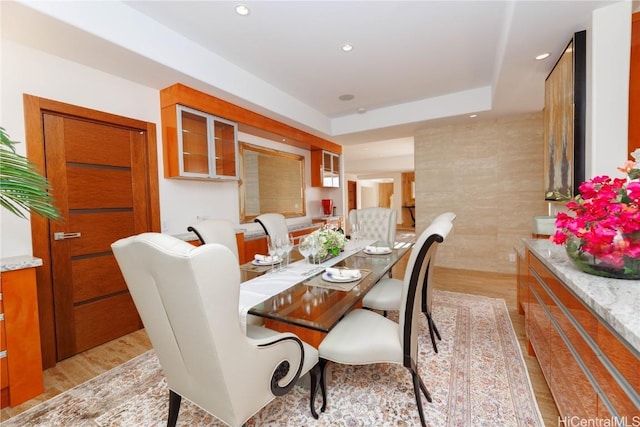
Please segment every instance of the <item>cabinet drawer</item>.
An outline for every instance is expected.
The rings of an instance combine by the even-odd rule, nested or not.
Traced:
[[[8,372],[8,360],[6,356],[7,345],[6,344],[6,335],[5,328],[4,313],[1,309],[2,307],[0,306],[0,388],[8,387],[9,383]],[[3,302],[0,298],[0,304]]]
[[[597,415],[598,395],[582,367],[570,349],[566,344],[558,328],[552,323],[550,330],[550,343],[551,349],[550,366],[550,378],[552,392],[561,416],[568,418],[575,417],[582,419],[594,419]]]
[[[547,307],[550,318],[549,358],[550,366],[548,381],[561,414],[566,416],[610,418],[612,414],[617,417],[625,417],[629,419],[639,413],[638,380],[639,360],[598,318],[534,256],[530,256],[531,289]],[[530,320],[540,322],[536,318]],[[543,369],[546,378],[547,371]]]
[[[9,386],[8,364],[8,360],[5,351],[7,350],[2,350],[0,353],[0,388],[4,389]]]
[[[541,288],[535,281],[531,281],[528,296],[528,307],[526,311],[526,328],[527,336],[532,346],[539,364],[548,382],[550,377],[550,324],[549,317],[547,313],[547,302],[545,302],[546,293]]]

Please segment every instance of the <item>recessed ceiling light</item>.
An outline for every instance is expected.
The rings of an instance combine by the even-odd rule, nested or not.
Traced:
[[[240,4],[241,5],[237,5],[235,8],[236,13],[242,16],[246,16],[249,15],[250,11],[248,7],[244,5]]]
[[[470,118],[474,118],[477,117],[477,114],[473,114],[469,115]]]
[[[347,43],[343,45],[342,44],[341,50],[345,52],[349,52],[349,51],[353,50],[353,45]]]
[[[357,109],[357,113],[359,114],[363,114],[367,112],[367,109],[363,107],[361,107]]]
[[[339,96],[339,100],[344,101],[349,101],[353,99],[354,99],[354,95],[350,94],[344,94]]]
[[[550,54],[549,52],[545,52],[545,53],[538,55],[534,58],[537,60],[542,60],[547,58],[551,55]]]

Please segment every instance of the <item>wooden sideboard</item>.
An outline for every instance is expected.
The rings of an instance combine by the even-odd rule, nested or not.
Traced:
[[[622,420],[630,424],[640,413],[640,362],[638,348],[629,342],[571,288],[562,277],[548,267],[550,260],[527,247],[520,255],[518,269],[518,308],[520,313],[524,314],[530,354],[535,354],[556,403],[562,419],[583,419]],[[584,273],[575,271],[571,273],[578,277]],[[630,282],[626,285],[637,287],[638,283]],[[591,282],[597,279],[587,278]]]
[[[44,390],[40,335],[37,298],[35,266],[43,264],[40,259],[29,257],[17,257],[2,259],[3,270],[0,274],[0,373],[1,392],[0,407],[15,406],[41,394]]]

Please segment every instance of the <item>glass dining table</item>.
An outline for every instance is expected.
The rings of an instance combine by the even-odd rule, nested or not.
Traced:
[[[318,265],[306,262],[295,248],[292,252],[292,260],[287,269],[283,271],[271,272],[272,266],[255,265],[252,261],[240,267],[243,282],[240,288],[240,307],[241,316],[248,314],[264,318],[265,327],[284,332],[292,332],[311,345],[317,347],[324,337],[343,316],[352,309],[360,307],[363,296],[384,276],[389,273],[395,264],[408,253],[413,244],[408,242],[396,242],[392,246],[387,243],[371,241],[363,241],[356,247],[353,242],[349,242],[342,253],[336,257]],[[331,272],[335,273],[345,269],[350,272],[358,269],[359,275],[355,277],[330,276]]]

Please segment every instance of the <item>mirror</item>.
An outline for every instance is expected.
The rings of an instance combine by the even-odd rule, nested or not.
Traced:
[[[239,148],[240,152],[240,223],[251,222],[257,216],[264,213],[280,213],[287,217],[306,216],[304,193],[305,186],[304,173],[304,156],[279,151],[253,145],[242,141]]]

